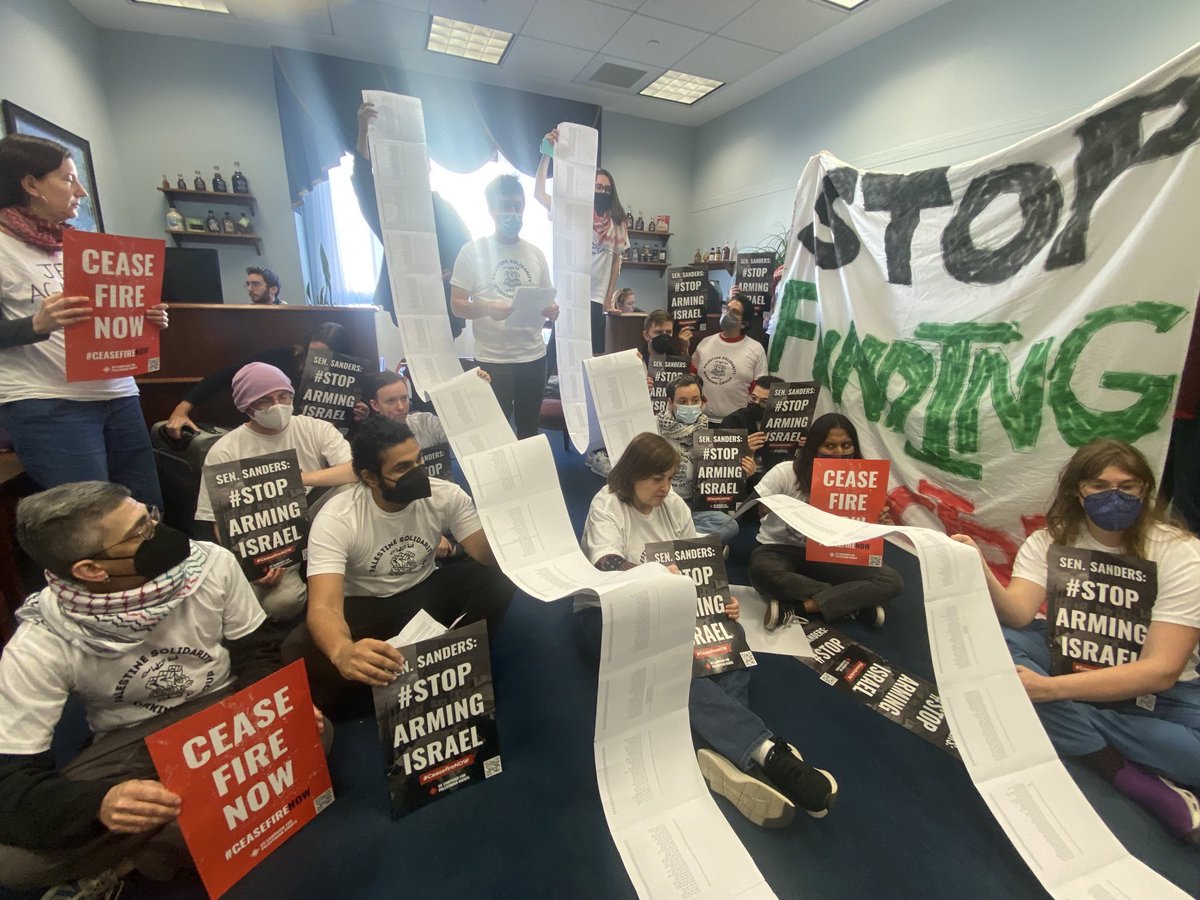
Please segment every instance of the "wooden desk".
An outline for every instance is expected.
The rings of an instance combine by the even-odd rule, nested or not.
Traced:
[[[375,306],[262,306],[250,304],[198,304],[170,303],[170,327],[162,332],[161,347],[162,366],[159,372],[138,378],[142,408],[148,425],[166,419],[188,390],[209,374],[239,363],[258,352],[273,347],[305,343],[309,334],[324,322],[334,322],[343,326],[351,337],[351,353],[376,363],[379,357],[375,331]],[[227,394],[213,398],[196,413],[204,422],[234,427],[244,421]]]
[[[23,601],[25,594],[19,563],[19,551],[15,536],[15,517],[17,504],[21,498],[34,492],[36,488],[32,481],[26,474],[15,453],[0,453],[0,647],[10,638],[15,629],[14,613]]]

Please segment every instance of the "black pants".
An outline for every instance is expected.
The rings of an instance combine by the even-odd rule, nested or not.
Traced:
[[[753,587],[765,598],[779,600],[800,609],[805,600],[812,599],[816,602],[823,617],[827,622],[852,614],[861,609],[885,604],[901,592],[903,583],[899,573],[887,566],[873,567],[807,561],[805,548],[792,545],[760,545],[752,551],[749,567],[749,579]]]
[[[480,366],[489,374],[493,391],[506,418],[512,419],[518,440],[538,434],[541,406],[546,380],[546,357],[536,360],[524,363],[508,363],[480,362]]]
[[[462,615],[461,626],[487,620],[489,639],[493,641],[512,599],[514,586],[499,569],[466,559],[436,570],[418,585],[401,593],[384,597],[362,596],[345,598],[344,615],[353,641],[368,638],[385,641],[395,636],[422,609],[443,625],[449,626]],[[302,658],[305,662],[314,702],[325,714],[349,714],[370,706],[370,693],[367,686],[345,680],[313,639],[307,625],[296,627],[284,642],[282,653],[285,663]]]
[[[606,321],[607,317],[604,311],[604,304],[590,300],[591,316],[591,330],[593,355],[602,355],[605,351]]]

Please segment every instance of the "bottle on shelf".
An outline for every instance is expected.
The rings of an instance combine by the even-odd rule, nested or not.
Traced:
[[[187,184],[182,173],[177,174],[176,188],[179,190],[187,190]]]
[[[666,249],[665,244],[659,247],[658,254],[658,259],[657,261],[661,264],[665,265],[667,260],[666,257]]]
[[[197,191],[206,191],[206,186],[201,174],[200,170],[195,170],[195,176],[193,182],[194,189]]]
[[[626,221],[627,229],[635,229],[635,220],[632,211],[627,211]]]
[[[235,168],[232,177],[232,189],[234,193],[246,194],[250,193],[248,181],[240,169],[240,163],[236,161],[234,163]]]
[[[164,173],[161,184],[163,190],[166,191],[171,189],[171,185],[168,178]]]
[[[730,246],[727,240],[723,246],[721,252],[721,257],[722,261],[730,261]]]
[[[173,231],[184,231],[185,227],[184,218],[175,207],[169,207],[166,214],[166,228]]]
[[[222,232],[226,234],[236,234],[236,223],[228,211],[225,211],[221,223]]]
[[[648,221],[647,230],[652,233],[656,231],[656,224],[655,217],[652,215]]]
[[[711,262],[717,260],[717,252],[715,246],[710,246],[707,257],[707,261]]]
[[[697,264],[703,262],[703,254],[701,249],[697,248],[694,255],[693,262]]]
[[[643,215],[641,211],[639,211],[636,221],[635,226],[635,230],[641,231],[645,231],[645,221]]]
[[[208,232],[213,233],[219,233],[221,229],[219,221],[215,215],[214,211],[210,209],[206,219],[206,227]]]
[[[212,190],[215,192],[227,192],[227,183],[221,175],[218,166],[214,166],[214,173],[212,179]]]
[[[237,233],[246,234],[251,234],[253,231],[253,225],[252,221],[244,211],[236,222]]]

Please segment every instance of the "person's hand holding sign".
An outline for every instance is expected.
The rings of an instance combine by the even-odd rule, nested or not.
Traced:
[[[737,621],[740,616],[740,604],[736,597],[731,596],[729,600],[725,604],[725,612],[728,618],[733,621]]]
[[[75,323],[90,320],[92,316],[91,298],[84,296],[66,296],[60,292],[44,298],[32,318],[32,326],[35,333],[46,336],[59,329]]]
[[[160,329],[164,329],[168,327],[168,321],[167,304],[160,303],[148,308],[146,312],[146,320]]]
[[[102,824],[111,831],[119,833],[138,833],[156,829],[178,817],[181,807],[181,800],[179,796],[169,791],[158,781],[146,780],[129,780],[115,785],[104,795],[98,815]]]
[[[388,685],[401,670],[404,664],[404,658],[396,648],[383,641],[367,638],[344,645],[342,649],[336,653],[332,661],[340,674],[346,679],[380,687]]]
[[[555,303],[552,303],[541,310],[541,315],[547,320],[552,322],[557,320],[561,308]]]

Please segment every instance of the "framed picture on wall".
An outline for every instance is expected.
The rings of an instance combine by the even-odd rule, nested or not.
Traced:
[[[80,182],[89,195],[79,203],[77,216],[69,223],[80,230],[97,232],[104,231],[90,146],[88,141],[7,100],[1,103],[6,133],[35,136],[52,140],[67,147],[75,164]]]

